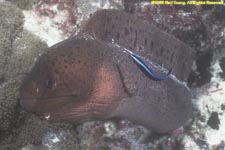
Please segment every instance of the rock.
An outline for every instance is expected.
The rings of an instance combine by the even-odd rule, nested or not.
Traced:
[[[212,112],[210,117],[209,118],[207,122],[207,126],[208,125],[213,129],[217,129],[218,131],[220,122],[218,115],[218,113],[216,112]]]
[[[35,0],[6,0],[9,1],[14,4],[21,9],[27,10],[32,8],[33,4],[37,1]]]
[[[225,104],[222,104],[221,106],[221,110],[225,110]]]
[[[197,55],[196,64],[197,68],[191,72],[190,76],[189,74],[188,85],[191,87],[200,87],[210,82],[212,75],[210,71],[211,61],[212,63],[212,58],[213,56],[212,51],[207,51],[209,52],[198,52]]]
[[[77,136],[75,131],[71,125],[61,124],[50,124],[46,122],[44,122],[35,116],[33,115],[27,115],[24,121],[17,129],[13,129],[12,133],[2,140],[0,142],[0,146],[1,144],[0,150],[13,150],[17,149],[28,150],[39,150],[37,149],[46,150],[52,149],[57,150],[65,150],[78,149],[78,144],[76,136]]]
[[[222,70],[222,71],[223,72],[219,73],[220,77],[224,79],[225,81],[225,57],[223,57],[220,61],[219,63]]]

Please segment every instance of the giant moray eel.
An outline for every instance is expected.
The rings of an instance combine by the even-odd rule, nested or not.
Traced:
[[[191,93],[187,87],[180,81],[185,81],[190,71],[193,59],[194,52],[182,42],[133,15],[123,12],[115,10],[100,10],[93,15],[81,30],[78,35],[74,36],[51,47],[42,54],[38,59],[34,67],[24,81],[21,87],[20,95],[20,103],[25,110],[32,112],[53,122],[64,122],[79,123],[90,120],[100,120],[112,118],[125,118],[142,125],[156,132],[164,133],[175,129],[184,124],[190,117],[192,113]],[[147,65],[153,67],[153,64],[159,64],[168,69],[173,68],[172,76],[170,78],[160,81],[153,80],[144,74],[129,55],[129,50],[135,52],[139,57],[144,59]],[[153,70],[160,74],[162,67],[158,67]]]

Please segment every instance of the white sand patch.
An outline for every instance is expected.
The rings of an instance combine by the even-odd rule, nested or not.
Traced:
[[[194,140],[190,137],[188,136],[185,136],[182,141],[184,144],[184,150],[200,150],[199,146],[194,142],[196,141],[192,141]]]
[[[57,17],[55,17],[55,20],[52,20],[51,18],[43,16],[39,16],[33,11],[35,10],[30,10],[28,11],[23,11],[25,18],[24,28],[27,30],[40,37],[42,40],[47,42],[48,46],[51,46],[65,39],[67,37],[59,30],[58,30],[55,24],[56,20],[57,21],[59,22],[63,20],[65,16],[63,15],[57,15]]]
[[[93,1],[92,6],[95,7],[103,9],[113,9],[114,8],[108,0],[106,0],[106,2],[105,0],[103,4],[103,1]]]
[[[92,14],[98,10],[103,9],[119,9],[123,8],[123,6],[122,1],[118,0],[100,0],[77,0],[76,5],[77,3],[78,8],[77,9],[77,20],[78,24],[89,19],[90,14]]]

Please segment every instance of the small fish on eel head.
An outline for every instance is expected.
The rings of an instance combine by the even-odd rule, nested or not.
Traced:
[[[145,126],[155,132],[164,133],[169,132],[183,125],[192,115],[192,111],[191,94],[188,88],[182,84],[178,80],[185,81],[190,71],[193,60],[193,51],[183,43],[172,36],[143,21],[139,18],[133,15],[117,10],[101,10],[93,14],[82,29],[79,34],[57,44],[49,48],[38,58],[33,68],[23,81],[20,91],[20,104],[26,110],[46,119],[51,122],[57,122],[80,123],[91,120],[101,120],[113,118],[125,118],[130,120],[135,123]],[[165,68],[173,68],[173,75],[179,79],[177,80],[170,78],[171,70],[164,76],[156,75],[161,73],[157,70],[150,70],[148,62],[142,60],[139,56],[148,56],[148,59],[155,63],[164,64]],[[132,51],[132,54],[123,53],[124,48]],[[144,51],[140,51],[139,47],[143,47]],[[114,38],[114,43],[111,42]]]

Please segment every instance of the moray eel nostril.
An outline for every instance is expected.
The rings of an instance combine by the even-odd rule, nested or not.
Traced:
[[[193,58],[193,51],[183,43],[172,36],[165,33],[135,16],[118,10],[101,10],[94,13],[87,23],[81,30],[79,34],[55,45],[47,49],[37,60],[33,68],[21,86],[20,93],[20,104],[26,110],[34,113],[42,118],[46,118],[49,122],[60,122],[79,123],[90,120],[116,118],[125,118],[142,125],[150,129],[155,132],[165,133],[175,129],[184,124],[190,117],[192,113],[191,92],[178,80],[185,81],[190,71]],[[161,81],[153,80],[143,74],[138,66],[148,70],[149,62],[144,63],[136,56],[144,56],[152,62],[159,64],[163,64],[167,69],[173,66],[173,75],[177,77],[177,81],[169,77],[171,70],[163,77],[151,73],[154,78]],[[127,48],[137,55],[131,55],[138,65],[124,52]],[[163,54],[158,52],[163,50]]]

